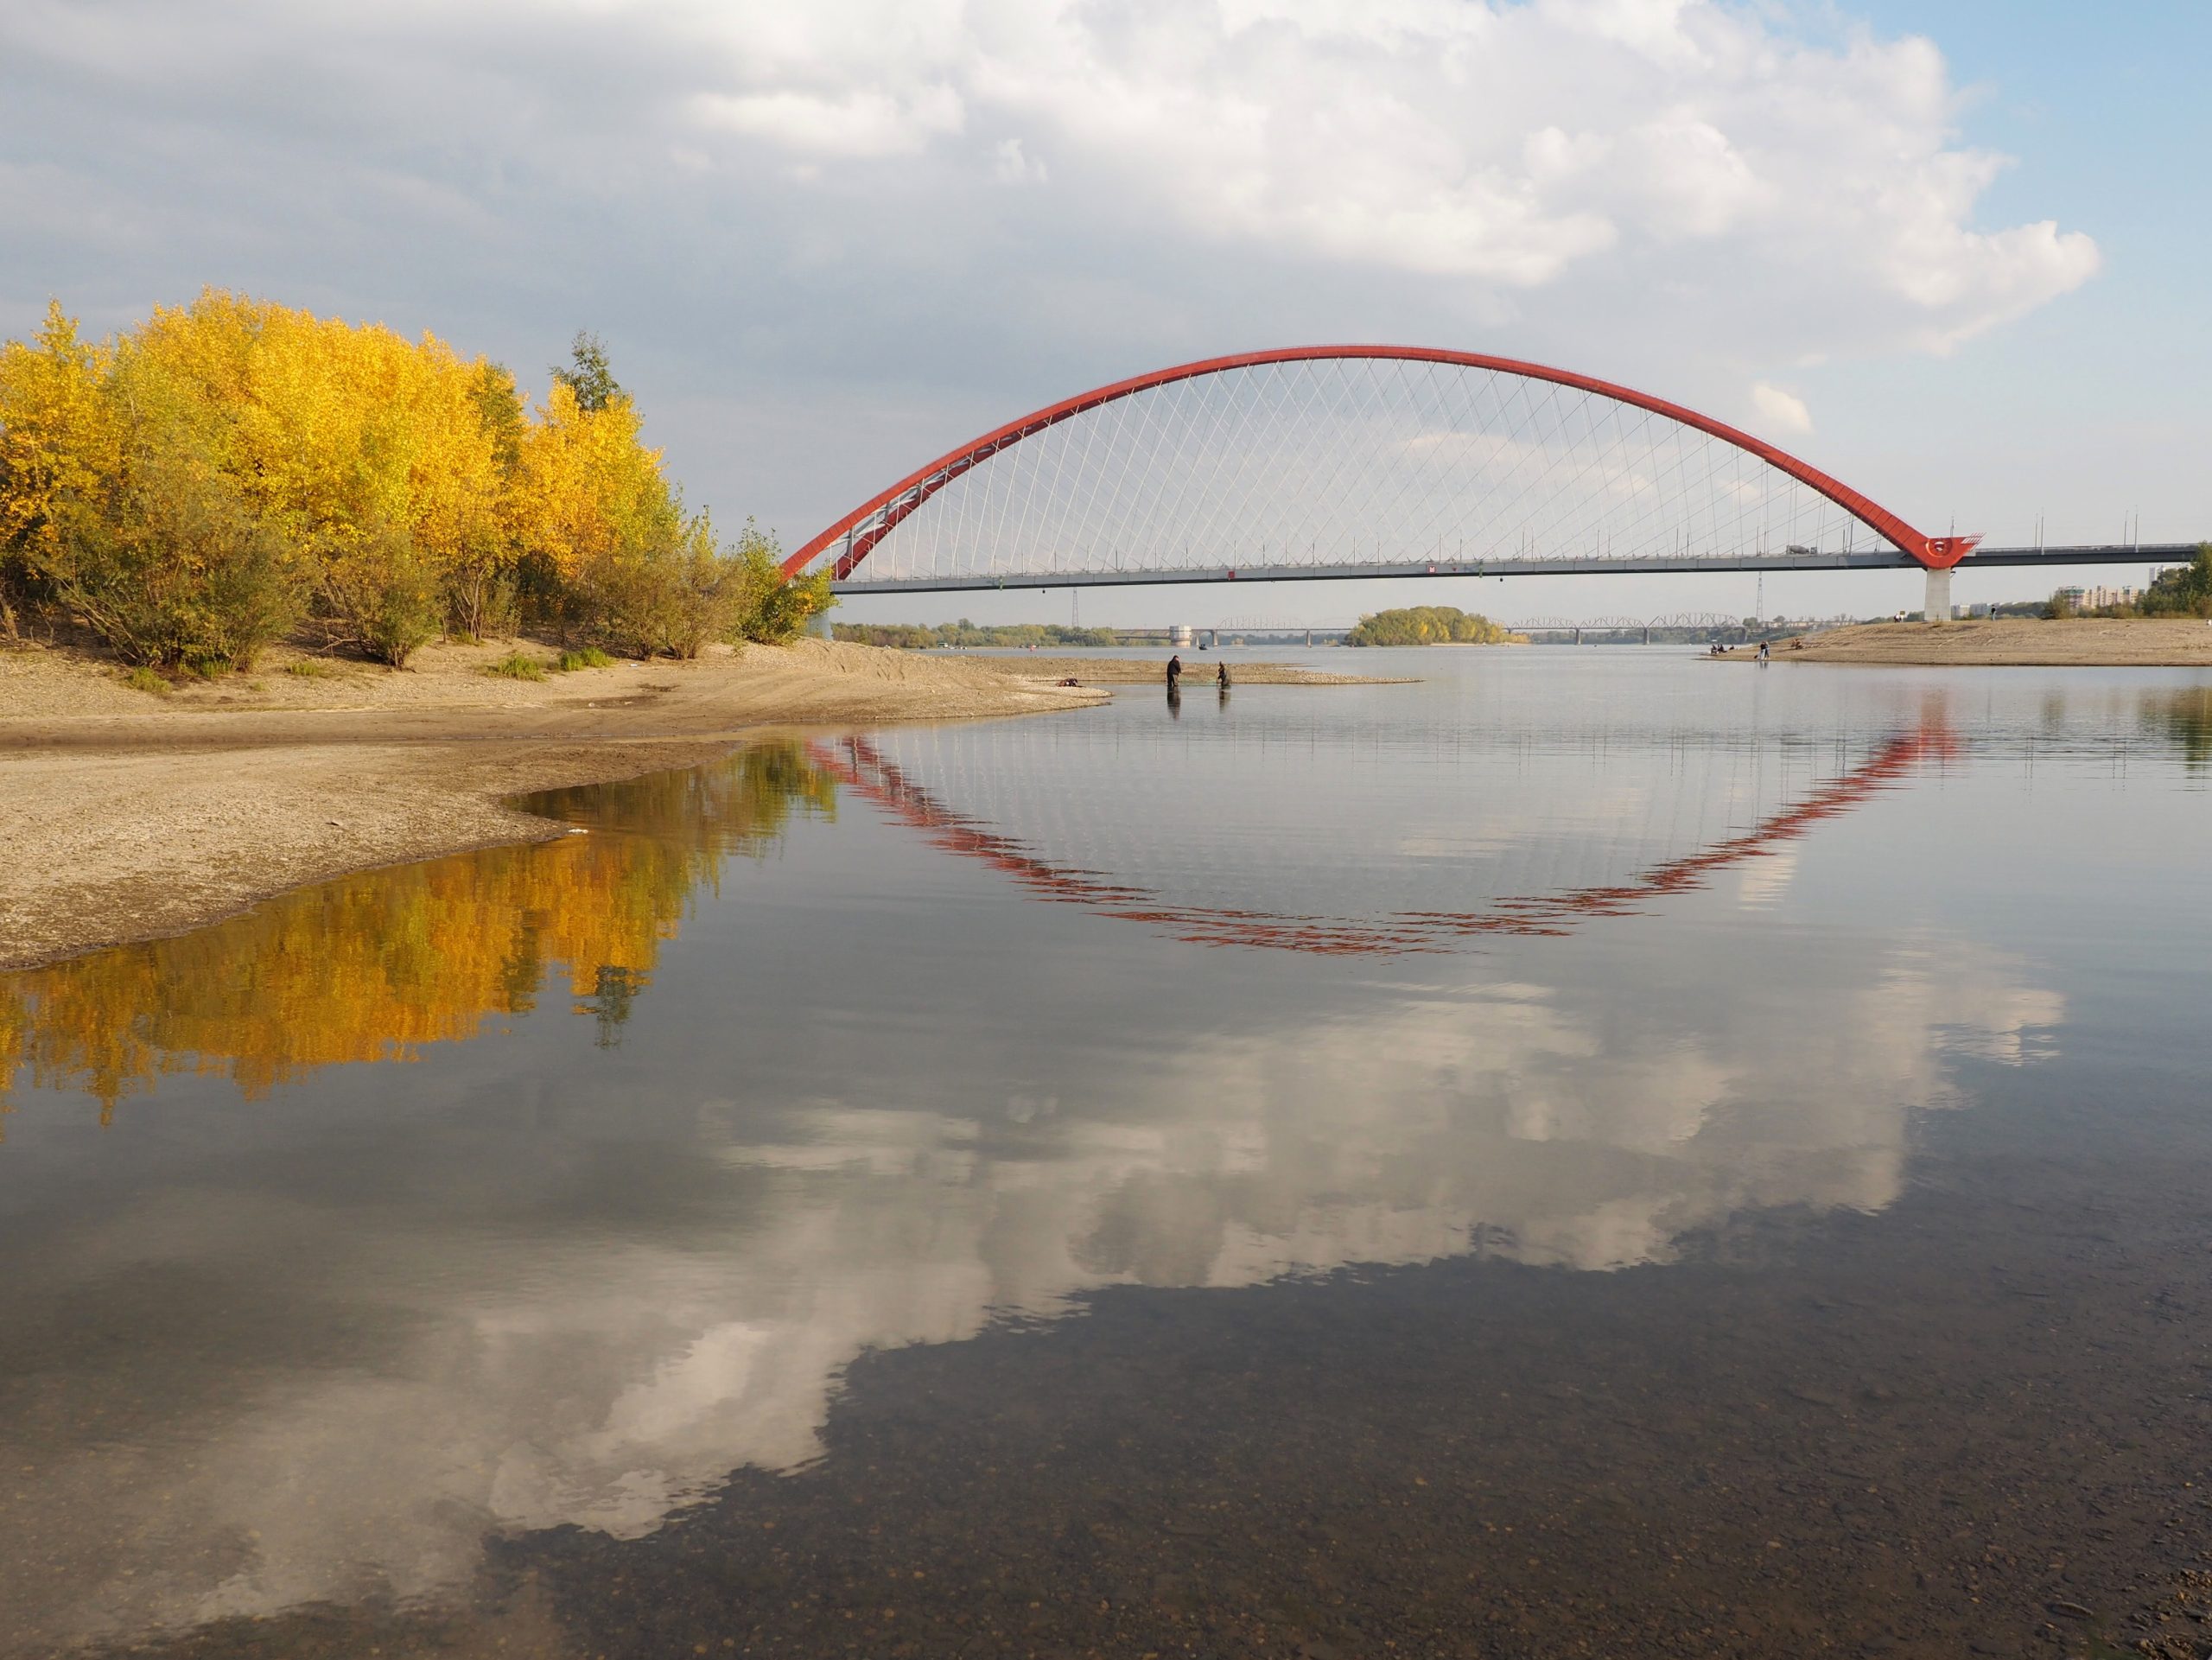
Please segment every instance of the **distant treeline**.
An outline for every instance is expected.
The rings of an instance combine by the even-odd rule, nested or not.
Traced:
[[[2059,589],[2041,608],[2043,616],[2056,619],[2080,615],[2111,618],[2174,616],[2212,619],[2212,543],[2202,543],[2190,563],[2161,570],[2133,606],[2117,605],[2090,608],[2077,607],[2068,591]]]
[[[128,663],[210,671],[247,665],[266,645],[295,633],[396,665],[440,633],[475,638],[533,623],[572,641],[632,655],[694,656],[711,640],[785,639],[830,602],[826,579],[785,585],[773,542],[750,525],[728,544],[668,480],[596,339],[580,334],[541,403],[531,408],[506,368],[445,345],[211,289],[184,308],[158,308],[142,327],[92,343],[55,302],[35,339],[0,345],[0,635],[39,614],[82,621]]]
[[[833,635],[836,640],[901,649],[926,649],[944,647],[1111,646],[1118,643],[1111,629],[1070,627],[1055,625],[1022,624],[978,626],[965,619],[955,623],[935,625],[895,624],[833,624]]]
[[[1525,643],[1525,639],[1479,614],[1468,614],[1450,607],[1427,606],[1386,610],[1361,617],[1356,626],[1344,636],[1344,644],[1352,646],[1390,646],[1442,644],[1490,645]]]

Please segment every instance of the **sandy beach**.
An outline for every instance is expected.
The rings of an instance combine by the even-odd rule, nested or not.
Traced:
[[[2212,666],[2212,625],[2198,619],[2063,620],[2006,619],[1952,621],[1931,625],[1922,622],[1866,624],[1800,637],[1802,642],[1775,641],[1770,647],[1772,661],[1903,665],[2068,666]],[[1753,661],[1756,648],[1738,646],[1718,661]]]
[[[806,640],[783,647],[720,648],[695,663],[628,662],[528,682],[484,674],[511,647],[432,646],[406,671],[272,652],[251,675],[189,684],[164,696],[131,689],[112,666],[86,654],[48,648],[0,652],[0,969],[21,967],[114,943],[186,930],[229,914],[277,891],[360,868],[560,833],[561,827],[505,805],[515,794],[703,762],[744,736],[772,728],[989,717],[1083,708],[1108,694],[1043,684],[1027,664],[989,664]]]

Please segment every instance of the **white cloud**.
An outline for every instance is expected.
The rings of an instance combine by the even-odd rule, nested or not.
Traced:
[[[1046,164],[1040,160],[1027,156],[1021,139],[1014,137],[1001,141],[994,153],[994,175],[1000,182],[1011,184],[1046,182],[1049,175]]]
[[[740,94],[706,94],[697,99],[696,109],[702,124],[767,140],[782,149],[817,156],[880,157],[918,150],[933,137],[958,131],[963,123],[963,107],[957,93],[940,86],[918,87],[899,97],[868,88],[845,90],[830,95],[793,90]]]
[[[1216,10],[1133,0],[938,8],[931,30],[895,29],[896,7],[835,0],[809,10],[819,26],[748,60],[741,46],[782,10],[741,3],[721,16],[741,86],[702,100],[720,125],[823,156],[891,156],[958,133],[960,110],[995,111],[1043,133],[1084,172],[1095,210],[1163,214],[1195,238],[1511,291],[1542,289],[1586,271],[1643,284],[1768,289],[1797,313],[1794,352],[1902,346],[1938,350],[2079,286],[2099,265],[2091,239],[2045,223],[1984,231],[1971,214],[2004,159],[1956,143],[1956,99],[1936,48],[1918,37],[1826,48],[1792,39],[1755,15],[1700,0],[1544,0],[1535,5],[1249,0]],[[883,51],[887,32],[909,49]]]
[[[1790,434],[1810,433],[1813,424],[1808,407],[1801,398],[1777,387],[1763,382],[1752,385],[1751,397],[1762,424],[1767,429]]]

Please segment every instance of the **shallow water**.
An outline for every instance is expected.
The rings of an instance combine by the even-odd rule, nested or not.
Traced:
[[[1754,670],[1660,649],[1391,652],[1421,685],[1128,691],[1095,712],[768,744],[699,770],[542,798],[584,834],[341,880],[206,931],[0,980],[0,1625],[18,1652],[149,1643],[183,1652],[1344,1653],[2054,1652],[2183,1628],[2212,1533],[2212,1241],[2207,1235],[2212,677],[2187,671]]]

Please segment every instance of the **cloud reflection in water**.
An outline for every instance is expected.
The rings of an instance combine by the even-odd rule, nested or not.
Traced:
[[[0,1518],[41,1568],[0,1568],[0,1595],[40,1639],[143,1631],[370,1593],[435,1596],[468,1579],[487,1532],[575,1523],[636,1536],[741,1463],[785,1470],[815,1457],[842,1368],[866,1349],[960,1339],[1006,1315],[1056,1316],[1104,1285],[1233,1286],[1356,1263],[1412,1263],[1469,1250],[1579,1270],[1667,1260],[1684,1237],[1751,1206],[1879,1209],[1900,1192],[1910,1115],[1949,1102],[1955,1057],[2024,1062],[2065,1011],[2019,962],[1943,937],[1829,936],[1815,954],[1787,930],[1611,929],[1605,951],[1559,936],[1573,909],[1507,931],[1491,957],[1416,956],[1354,977],[1333,957],[1295,960],[1263,985],[1223,981],[1218,954],[1165,948],[1149,928],[1115,935],[1077,909],[1052,922],[1054,950],[1139,952],[1147,971],[1120,989],[1064,987],[1006,931],[1036,906],[969,916],[982,942],[966,978],[890,976],[947,919],[931,907],[874,923],[835,976],[870,1017],[828,1023],[786,976],[755,977],[675,1053],[632,1049],[589,1087],[558,1024],[522,1022],[487,1084],[431,1038],[477,1035],[503,1004],[480,975],[423,1035],[365,1053],[358,1036],[257,1069],[239,1034],[158,973],[124,1025],[136,1041],[188,1032],[187,1071],[216,1070],[301,1119],[257,1123],[251,1157],[207,1161],[125,1201],[48,1217],[0,1312],[39,1358],[14,1383],[39,1480],[0,1504]],[[641,972],[681,920],[666,871],[799,821],[734,798],[709,775],[570,803],[603,830],[662,812],[649,831],[441,863],[482,940],[521,938],[524,914],[558,913],[573,932],[598,911],[548,902],[512,862],[613,861],[589,884]],[[199,937],[190,963],[209,986],[258,985],[338,948],[299,932],[363,927],[361,906],[315,889]],[[805,832],[813,864],[747,884],[827,909],[903,830],[887,825]],[[1668,864],[1695,879],[1614,882],[1589,915],[1621,916],[1742,861],[1701,849]],[[385,952],[364,1008],[415,1008],[451,965]],[[756,756],[747,789],[829,810],[822,769],[786,748],[769,773]],[[1062,1040],[1079,1027],[1146,1034],[1142,1050],[1103,1067]],[[696,971],[793,937],[710,932]],[[57,1338],[87,1323],[137,1333],[126,1355]],[[934,1027],[960,1048],[957,1067],[917,1059],[909,1038]],[[149,1280],[173,1288],[193,1320],[146,1319]],[[280,1314],[246,1339],[207,1340],[250,1307]],[[582,944],[557,954],[580,989],[606,955]],[[426,1063],[403,1072],[315,1067],[403,1052]],[[419,895],[420,870],[351,879],[367,883]],[[976,1008],[1020,1008],[1020,1023],[976,1027]],[[268,1153],[290,1135],[314,1181]],[[405,1110],[371,1082],[412,1076]],[[1842,808],[1788,819],[1807,835]]]

